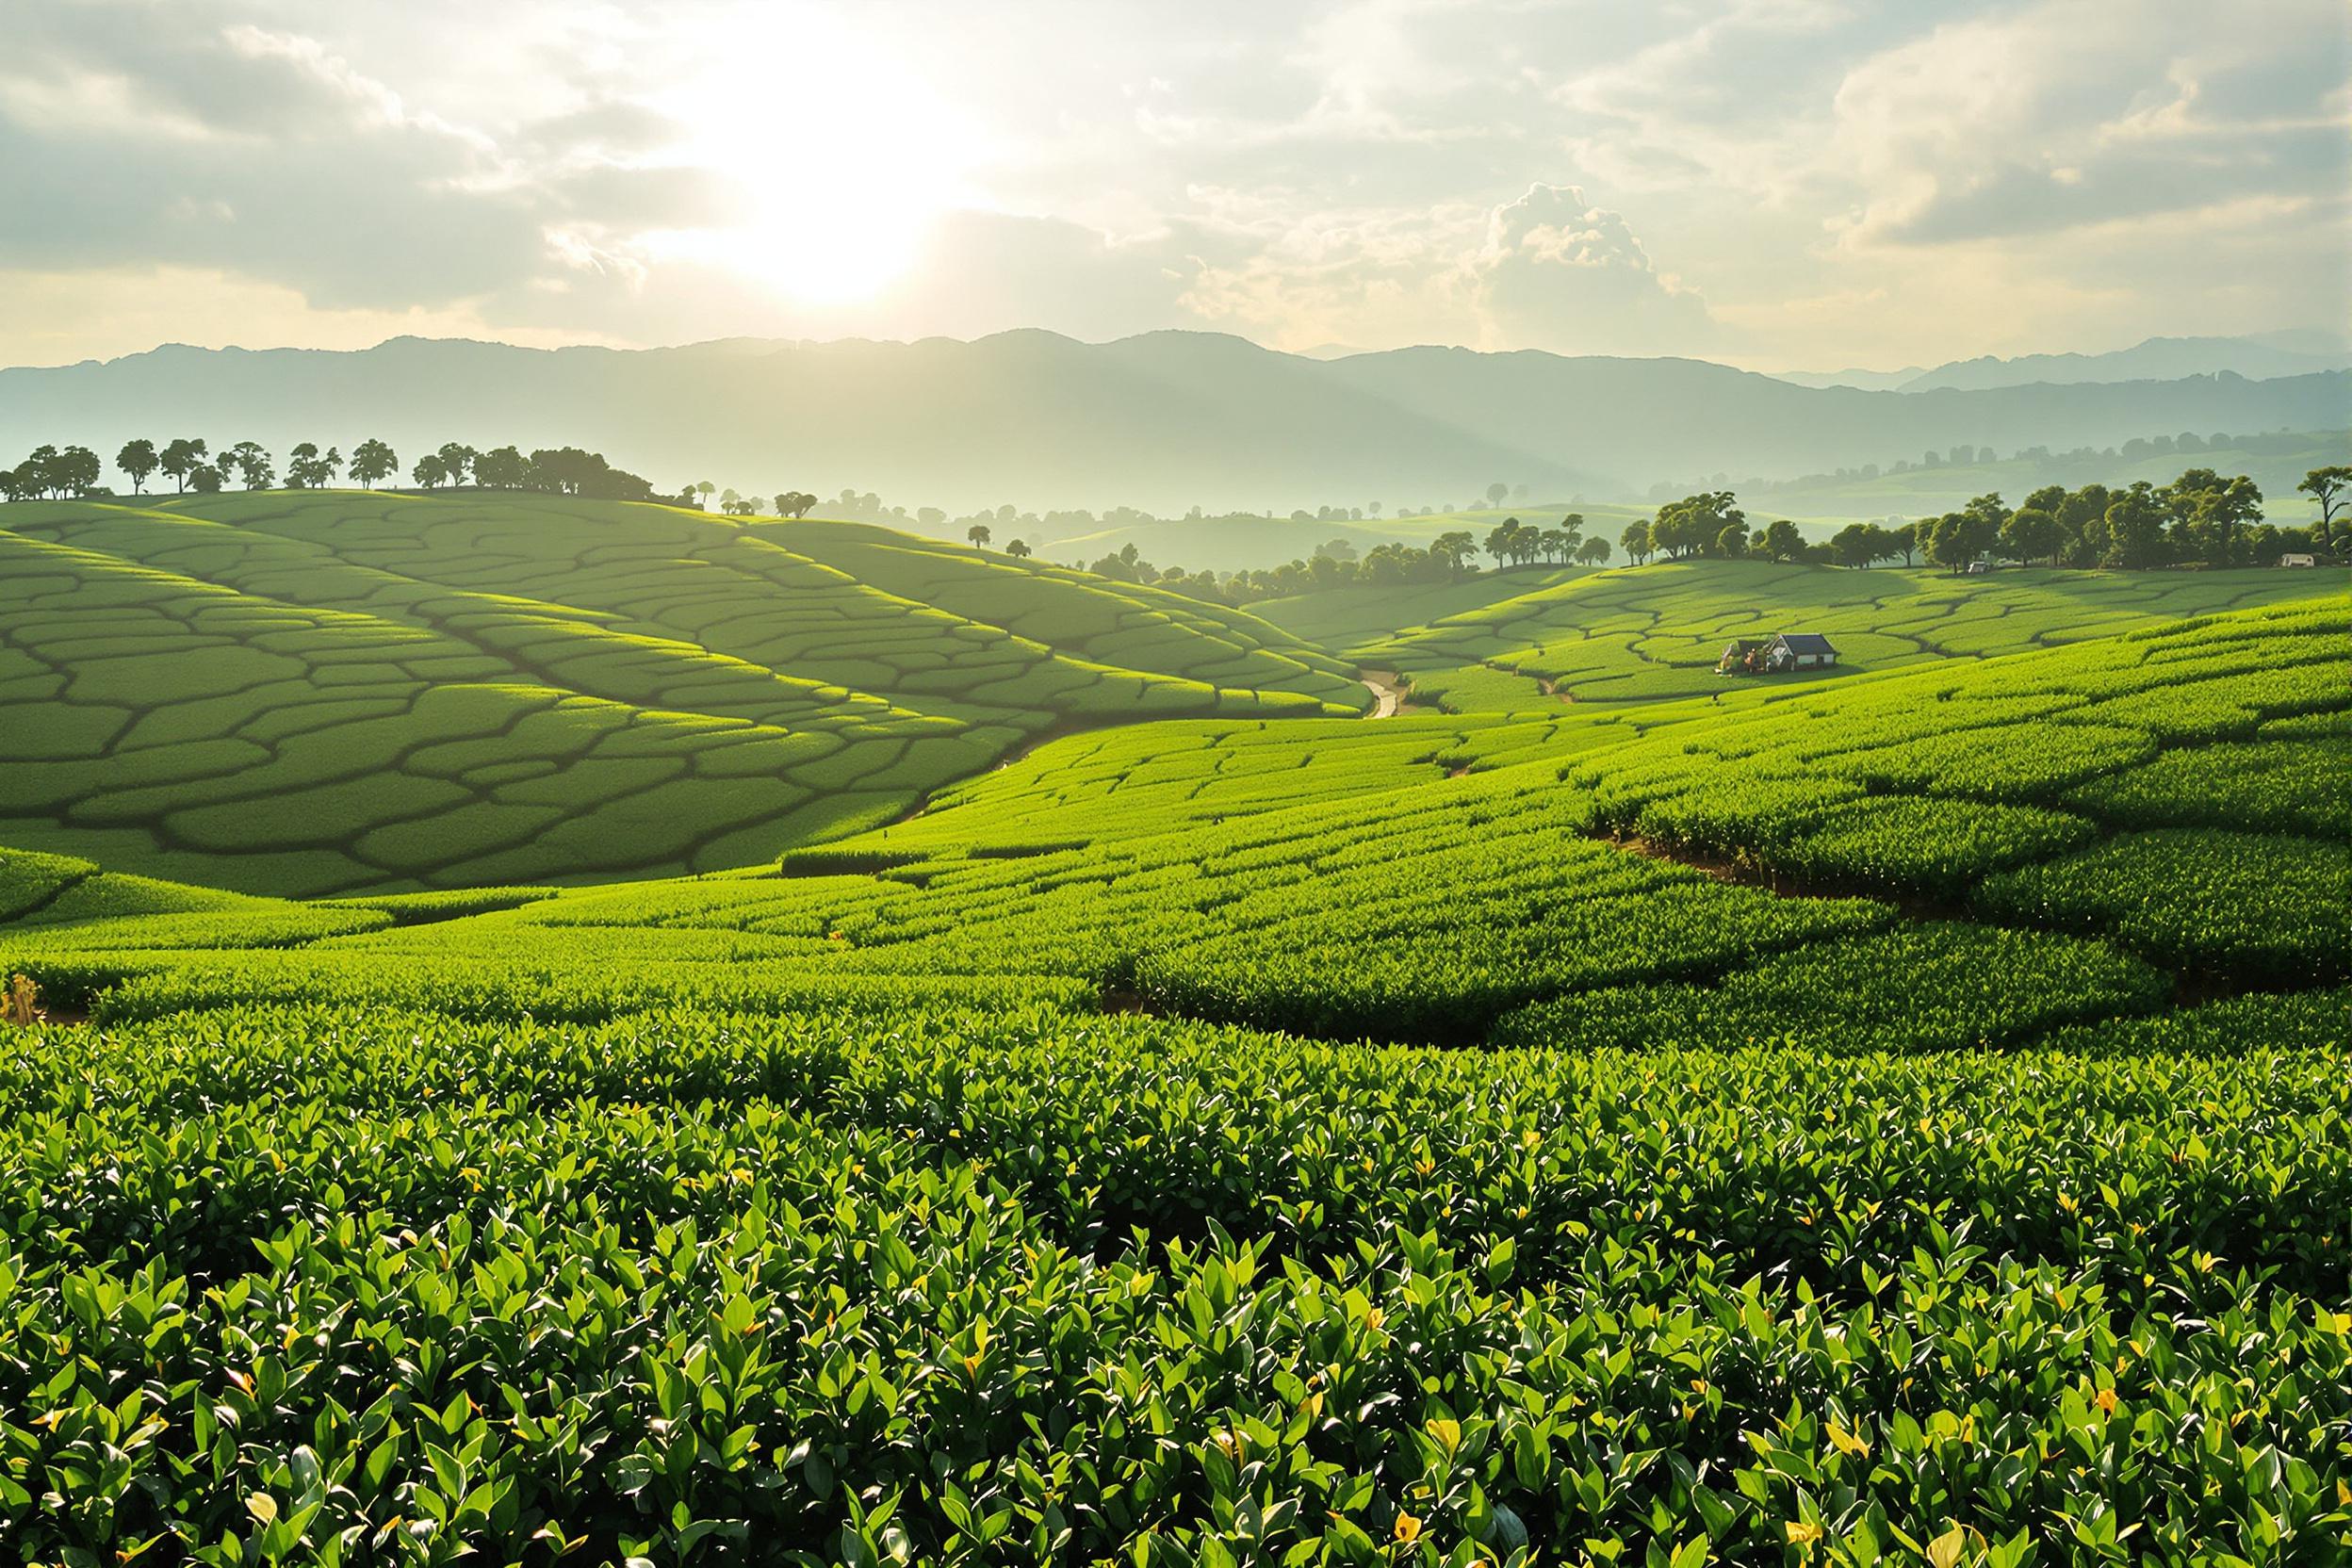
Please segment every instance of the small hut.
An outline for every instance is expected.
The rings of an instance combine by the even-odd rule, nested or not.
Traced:
[[[1765,657],[1766,667],[1774,672],[1825,668],[1835,666],[1838,661],[1838,652],[1825,636],[1819,633],[1781,633],[1772,639]]]

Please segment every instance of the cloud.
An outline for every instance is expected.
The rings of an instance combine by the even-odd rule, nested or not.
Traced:
[[[303,39],[216,22],[181,8],[101,5],[83,9],[37,3],[24,12],[23,36],[0,66],[0,207],[13,218],[0,232],[0,264],[51,270],[170,260],[180,267],[226,269],[292,287],[324,308],[437,306],[499,286],[547,262],[537,194],[509,183],[484,140],[404,106],[399,95]]]
[[[1538,184],[1518,200],[1493,209],[1484,244],[1469,260],[1467,270],[1493,344],[1548,348],[1566,352],[1648,353],[1693,351],[1719,336],[1703,299],[1658,271],[1621,214],[1592,205],[1579,188]]]
[[[1942,24],[1924,36],[1859,61],[1835,93],[1836,128],[1827,155],[1864,192],[1857,214],[1839,226],[1848,244],[1938,245],[2023,236],[2184,213],[2264,195],[2321,200],[2344,189],[2348,170],[2344,106],[2344,27],[2340,8],[2298,0],[2241,0],[2223,32],[2210,8],[2167,3],[2140,8],[2124,27],[2111,0],[2057,0],[2019,10]]]
[[[947,0],[9,0],[0,92],[0,278],[39,279],[39,298],[86,302],[74,321],[41,321],[0,292],[0,359],[139,349],[172,309],[251,343],[345,340],[365,321],[419,321],[478,335],[655,342],[744,334],[900,336],[1037,324],[1093,338],[1176,324],[1233,329],[1275,344],[1458,342],[1593,351],[1748,353],[1773,364],[1899,362],[2334,321],[2345,303],[2347,29],[2340,0],[2241,0],[2225,24],[2192,0],[1723,0],[1636,8],[1592,0],[1203,0],[1184,8],[1024,0],[984,15]]]

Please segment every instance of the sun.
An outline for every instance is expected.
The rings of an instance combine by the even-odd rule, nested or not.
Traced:
[[[690,82],[656,96],[655,105],[688,129],[674,156],[709,175],[728,216],[716,227],[672,237],[674,246],[743,273],[797,301],[820,305],[869,299],[907,271],[938,220],[972,198],[966,180],[975,143],[972,130],[907,64],[833,18],[792,6],[762,6],[731,12],[710,44],[709,67]]]

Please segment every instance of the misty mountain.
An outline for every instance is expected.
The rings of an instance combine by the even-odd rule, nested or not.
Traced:
[[[1775,378],[1809,387],[1839,385],[1868,390],[1984,389],[2037,384],[2074,384],[2167,380],[2228,373],[2254,380],[2301,376],[2352,368],[2352,353],[2313,333],[2236,337],[2152,337],[2128,350],[2096,354],[2041,353],[2004,358],[1987,355],[1925,369],[1914,368],[1892,371],[1781,372]]]
[[[108,458],[126,437],[204,435],[216,448],[249,437],[280,453],[304,438],[343,448],[377,435],[410,458],[439,443],[588,446],[667,490],[703,478],[749,492],[858,488],[906,505],[1256,510],[1381,501],[1391,510],[1461,502],[1496,480],[1553,497],[1636,495],[1656,480],[1709,472],[1792,475],[1917,455],[1928,448],[2109,445],[2158,433],[2333,429],[2352,425],[2352,375],[2342,370],[2260,381],[2227,373],[2164,381],[1897,392],[1808,387],[1706,362],[1418,348],[1319,360],[1270,351],[1228,335],[1166,331],[1098,345],[1025,330],[971,341],[724,342],[659,350],[531,350],[470,341],[397,339],[363,351],[163,349],[103,363],[0,370],[0,452],[11,460],[39,442],[83,442]]]

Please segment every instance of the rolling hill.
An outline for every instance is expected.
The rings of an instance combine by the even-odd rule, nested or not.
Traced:
[[[734,522],[664,507],[522,498],[420,498],[313,491],[141,504],[29,503],[0,510],[0,715],[11,759],[0,787],[0,842],[99,858],[112,868],[277,893],[648,874],[755,863],[808,838],[897,816],[923,794],[1041,735],[1155,714],[1354,714],[1366,699],[1350,668],[1247,613],[856,525]]]
[[[1930,568],[1854,570],[1751,561],[1693,561],[1593,572],[1538,567],[1486,574],[1461,583],[1397,589],[1343,589],[1253,606],[1265,617],[1366,665],[1406,674],[1417,697],[1458,710],[1546,710],[1562,702],[1644,702],[1743,690],[1712,673],[1728,641],[1795,629],[1830,633],[1843,656],[1836,678],[1942,660],[1971,660],[2067,644],[2219,611],[2309,599],[2341,588],[2340,572],[2254,569],[2217,572],[2129,573],[2016,568],[1972,578]]]

